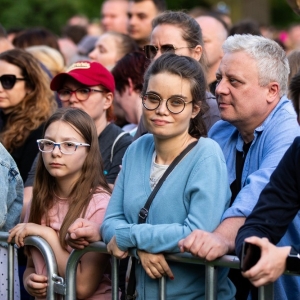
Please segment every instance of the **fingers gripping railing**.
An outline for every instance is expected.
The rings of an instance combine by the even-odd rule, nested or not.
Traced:
[[[46,263],[48,279],[47,300],[54,300],[56,294],[64,295],[66,300],[72,300],[76,299],[76,272],[78,263],[81,257],[86,253],[92,251],[103,253],[107,253],[106,245],[102,242],[97,242],[91,244],[83,250],[74,250],[68,259],[66,271],[66,279],[65,284],[63,278],[57,275],[57,266],[54,254],[48,243],[40,237],[34,236],[29,236],[25,238],[25,245],[37,247],[40,250]],[[169,254],[165,256],[168,261],[205,265],[206,269],[205,290],[205,300],[217,300],[217,267],[225,267],[239,269],[239,259],[235,256],[226,255],[212,262],[207,262],[204,260],[193,256],[187,253]],[[8,300],[14,300],[14,244],[8,244]],[[118,260],[112,256],[112,299],[117,300],[119,296],[118,281]],[[258,295],[258,300],[274,300],[273,283],[259,288]],[[160,278],[159,289],[159,294],[160,300],[166,300],[166,277]],[[7,242],[8,233],[0,232],[0,242]],[[297,274],[285,273],[291,275]]]
[[[47,295],[46,300],[54,300],[55,296],[54,292],[56,280],[63,280],[62,278],[57,276],[57,266],[55,257],[53,252],[49,245],[45,240],[40,237],[36,236],[29,236],[24,239],[25,245],[29,246],[33,246],[37,248],[42,254],[44,258],[47,268],[48,285],[47,290]],[[8,271],[7,269],[8,275],[8,300],[14,300],[14,244],[12,243],[8,245]],[[0,241],[6,243],[9,235],[8,233],[0,232]]]
[[[46,264],[47,274],[48,279],[47,294],[46,299],[48,300],[52,300],[56,299],[55,297],[55,293],[62,294],[63,296],[64,292],[60,288],[56,289],[56,286],[60,287],[63,282],[63,278],[58,276],[58,273],[56,259],[54,254],[48,243],[42,238],[37,236],[29,236],[25,238],[24,242],[26,246],[32,246],[36,247],[40,251],[43,256],[44,260]]]
[[[78,263],[81,257],[86,253],[92,251],[94,252],[105,253],[107,254],[107,250],[106,245],[102,242],[96,242],[91,244],[87,247],[82,250],[73,250],[68,260],[66,270],[66,295],[65,300],[72,300],[76,299],[76,272]],[[118,260],[112,256],[112,299],[115,300],[119,299],[118,278]]]
[[[218,276],[217,271],[219,270],[215,267],[226,267],[235,269],[239,269],[240,263],[238,257],[230,255],[226,255],[212,262],[208,262],[203,259],[195,257],[190,254],[186,253],[182,253],[180,254],[169,254],[165,256],[167,260],[179,262],[196,264],[205,265],[206,269],[205,288],[205,300],[217,300],[217,282]],[[258,300],[270,300],[274,299],[273,288],[273,283],[265,286],[260,287],[258,291]],[[166,286],[165,288],[166,280],[160,282],[160,289],[166,291]],[[160,297],[160,300],[164,300],[167,299],[164,293],[163,297]]]

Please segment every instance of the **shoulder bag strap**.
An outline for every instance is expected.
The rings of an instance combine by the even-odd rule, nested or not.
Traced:
[[[190,150],[196,145],[198,141],[195,141],[187,146],[173,161],[169,166],[151,193],[147,201],[142,209],[140,210],[138,224],[145,223],[146,219],[148,215],[148,212],[153,200],[157,193],[160,188],[167,177],[172,171],[175,167]]]
[[[157,193],[160,188],[167,177],[175,167],[192,148],[196,145],[198,141],[195,141],[187,146],[174,160],[167,169],[153,190],[147,200],[143,208],[140,210],[138,224],[140,224],[145,223],[148,215],[148,212],[153,200]],[[131,257],[132,261],[130,262],[132,263],[128,282],[126,296],[126,300],[135,299],[135,289],[136,285],[135,272],[135,267],[136,259],[133,257]]]

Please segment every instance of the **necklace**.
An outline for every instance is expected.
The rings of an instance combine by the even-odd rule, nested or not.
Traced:
[[[53,190],[53,192],[55,196],[56,197],[60,200],[67,200],[70,198],[66,197],[68,198],[59,197]]]

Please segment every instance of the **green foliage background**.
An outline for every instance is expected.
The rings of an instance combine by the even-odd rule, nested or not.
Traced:
[[[102,1],[88,0],[0,0],[0,23],[7,29],[17,27],[26,28],[34,26],[43,26],[53,31],[59,35],[62,27],[71,16],[78,13],[86,15],[91,19],[99,19],[100,8]],[[285,0],[270,0],[271,4],[271,15],[272,25],[279,27],[285,27],[294,22],[299,22],[300,18],[290,9]],[[168,9],[190,9],[197,6],[209,7],[212,1],[208,0],[167,0]]]

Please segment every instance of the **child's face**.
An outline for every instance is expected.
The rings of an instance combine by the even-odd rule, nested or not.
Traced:
[[[49,173],[58,181],[63,180],[65,184],[72,184],[80,177],[83,164],[84,164],[88,151],[88,147],[78,147],[73,154],[63,154],[60,150],[58,146],[56,146],[52,152],[42,153],[44,164]],[[45,134],[44,139],[47,139],[57,143],[68,141],[79,143],[86,143],[82,135],[81,135],[69,124],[63,121],[55,121],[47,128]]]

